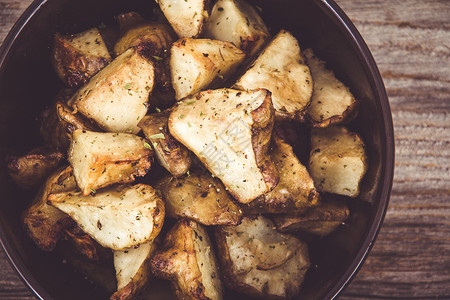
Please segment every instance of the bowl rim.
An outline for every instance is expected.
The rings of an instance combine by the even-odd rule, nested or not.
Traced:
[[[380,72],[370,51],[363,38],[349,18],[334,0],[317,0],[318,4],[328,11],[335,20],[337,25],[342,32],[350,38],[349,42],[354,49],[358,53],[359,59],[369,77],[370,84],[381,107],[382,122],[380,123],[386,134],[386,144],[382,152],[384,163],[381,168],[383,174],[379,201],[373,217],[373,221],[364,239],[360,244],[359,250],[333,287],[325,296],[324,299],[334,299],[348,286],[360,269],[372,248],[381,228],[387,210],[393,183],[395,150],[394,135],[392,116],[386,90]],[[48,300],[53,298],[38,282],[25,265],[23,260],[15,253],[14,248],[6,238],[6,232],[0,222],[0,244],[9,262],[20,278],[38,299]],[[15,40],[33,17],[48,0],[34,0],[18,19],[12,27],[3,42],[0,49],[0,70],[8,56]]]

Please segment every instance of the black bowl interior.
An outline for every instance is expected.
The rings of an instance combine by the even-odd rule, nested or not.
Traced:
[[[46,105],[50,104],[61,85],[50,65],[49,55],[52,38],[55,32],[76,33],[103,22],[113,22],[113,15],[134,10],[151,19],[154,2],[148,0],[108,1],[68,0],[34,1],[14,27],[5,41],[0,54],[0,168],[0,231],[2,244],[13,265],[37,296],[44,299],[107,299],[110,293],[100,284],[87,280],[57,253],[46,253],[38,250],[25,234],[20,223],[20,215],[32,199],[34,192],[24,192],[15,188],[5,171],[4,156],[10,153],[24,153],[42,142],[39,136],[38,114]],[[323,239],[309,237],[311,258],[313,265],[305,281],[301,299],[326,299],[334,297],[349,280],[366,256],[378,231],[386,209],[392,182],[393,166],[393,139],[392,122],[387,97],[378,71],[368,49],[352,24],[333,1],[259,0],[253,2],[262,8],[262,16],[275,34],[279,29],[288,29],[299,39],[301,48],[312,47],[320,58],[325,59],[340,79],[348,85],[361,103],[360,115],[350,124],[350,128],[360,133],[366,142],[370,166],[362,184],[362,192],[359,198],[350,202],[351,218],[333,234]],[[172,299],[166,283],[151,284],[153,297],[147,299]],[[227,298],[245,299],[249,297],[227,292]]]

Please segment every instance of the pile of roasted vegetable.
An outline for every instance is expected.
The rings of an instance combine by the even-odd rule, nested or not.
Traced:
[[[10,175],[19,186],[32,189],[42,185],[33,202],[23,214],[23,225],[31,238],[43,251],[52,251],[60,239],[72,242],[73,248],[95,262],[110,254],[116,271],[117,289],[110,299],[128,299],[134,297],[153,277],[170,280],[179,299],[223,299],[223,286],[259,298],[290,298],[298,294],[310,263],[307,244],[292,234],[300,231],[324,237],[335,229],[348,217],[349,211],[346,202],[332,194],[356,197],[368,164],[362,139],[344,127],[357,113],[358,103],[349,90],[310,49],[302,51],[295,37],[284,29],[272,36],[255,8],[241,0],[159,0],[153,20],[144,20],[138,13],[132,12],[117,16],[118,31],[104,25],[73,35],[55,34],[52,50],[52,64],[66,87],[57,95],[54,105],[43,111],[41,133],[47,144],[23,156],[9,157]],[[310,145],[309,161],[302,163],[293,150],[292,135],[299,127],[308,128],[311,137],[296,137],[302,144]]]

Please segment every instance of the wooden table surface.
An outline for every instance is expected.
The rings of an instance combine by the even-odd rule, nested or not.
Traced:
[[[450,87],[450,0],[337,0],[361,33],[373,54],[384,80],[390,101],[394,121],[396,141],[396,162],[395,179],[389,207],[383,227],[373,249],[361,270],[339,299],[450,299]],[[0,249],[0,299],[35,299],[14,272]],[[0,42],[2,42],[12,25],[31,2],[30,0],[0,0]]]

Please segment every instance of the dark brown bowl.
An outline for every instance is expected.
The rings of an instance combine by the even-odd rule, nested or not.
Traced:
[[[24,233],[20,221],[20,215],[35,194],[19,191],[5,173],[4,156],[8,153],[25,152],[40,143],[37,116],[44,106],[50,103],[61,85],[51,67],[49,59],[49,46],[55,32],[75,33],[96,25],[103,21],[111,21],[112,17],[120,13],[135,10],[149,17],[156,2],[149,0],[113,0],[103,1],[77,0],[35,0],[19,19],[5,40],[0,52],[0,176],[0,241],[11,263],[31,290],[41,299],[107,299],[108,293],[98,286],[86,280],[56,254],[43,252],[37,249]],[[366,142],[371,165],[362,183],[362,192],[359,199],[350,202],[351,216],[349,221],[328,237],[321,239],[310,239],[310,250],[313,267],[308,273],[300,299],[332,299],[347,285],[358,270],[371,249],[384,217],[393,180],[394,156],[394,141],[391,114],[384,86],[376,65],[365,43],[356,29],[344,13],[333,1],[305,0],[257,0],[264,18],[274,33],[283,27],[298,36],[302,48],[313,47],[318,55],[327,61],[338,77],[348,85],[361,103],[359,116],[350,125],[351,129],[360,133]],[[229,292],[226,298],[249,299]]]

